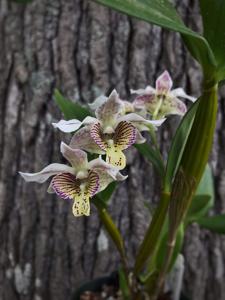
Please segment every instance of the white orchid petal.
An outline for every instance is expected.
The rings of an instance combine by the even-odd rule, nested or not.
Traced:
[[[90,116],[87,116],[82,122],[83,125],[90,125],[96,122],[97,122],[99,121],[95,118]]]
[[[136,144],[142,144],[146,142],[146,140],[142,135],[139,130],[137,130],[136,139],[135,145]]]
[[[162,118],[164,119],[150,120],[149,119],[149,124],[151,124],[156,127],[159,127],[160,126],[165,122],[166,118]]]
[[[148,121],[145,118],[135,113],[129,113],[129,114],[122,116],[121,117],[117,119],[117,123],[118,123],[122,121],[133,122],[143,122]]]
[[[148,86],[144,89],[139,89],[135,90],[131,89],[130,92],[132,94],[142,95],[151,94],[155,94],[156,90],[152,87],[150,86]]]
[[[102,95],[98,97],[98,99],[97,97],[93,103],[88,104],[90,108],[94,111],[106,102],[108,98],[106,96]]]
[[[87,153],[79,149],[73,149],[67,145],[63,142],[61,142],[60,149],[61,152],[64,157],[69,161],[72,166],[76,171],[76,173],[82,170],[87,170],[88,159],[87,158]]]
[[[170,91],[172,87],[173,83],[173,82],[168,71],[165,71],[157,78],[156,83],[156,91],[161,93],[162,92],[166,93]]]
[[[35,173],[27,173],[19,172],[20,175],[28,182],[36,182],[41,183],[45,182],[48,178],[54,175],[62,173],[69,173],[74,174],[74,170],[73,168],[63,164],[53,163],[44,168],[42,171]]]
[[[172,89],[171,94],[176,97],[181,97],[189,100],[193,102],[194,102],[198,99],[197,98],[187,95],[183,88],[178,88],[173,90]]]
[[[121,117],[117,120],[118,123],[122,121],[126,121],[129,122],[140,131],[144,131],[148,130],[148,129],[147,125],[151,124],[152,125],[155,127],[161,126],[164,121],[166,120],[166,118],[157,120],[148,120],[143,117],[142,116],[135,113],[131,113],[126,115],[125,115]]]
[[[172,101],[172,106],[171,106],[169,114],[175,114],[183,116],[186,113],[187,109],[186,105],[182,101],[177,98],[173,98]]]
[[[71,119],[73,120],[61,120],[57,123],[53,123],[51,124],[55,127],[53,128],[57,128],[59,129],[63,132],[67,133],[77,131],[75,130],[79,129],[82,124],[82,122],[76,119]]]

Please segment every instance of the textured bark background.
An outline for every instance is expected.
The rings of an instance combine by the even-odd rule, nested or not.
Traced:
[[[18,170],[29,171],[37,171],[51,162],[60,161],[59,144],[61,139],[68,141],[69,136],[61,135],[51,127],[51,123],[60,119],[60,113],[53,100],[53,90],[57,87],[67,96],[75,101],[79,100],[84,103],[90,102],[100,93],[106,93],[116,87],[122,97],[127,97],[130,88],[144,87],[148,83],[153,83],[156,77],[166,68],[171,72],[176,86],[183,86],[192,95],[199,96],[201,76],[198,65],[192,60],[183,46],[178,35],[116,13],[86,0],[34,0],[30,5],[21,5],[5,0],[0,0],[0,195],[0,300],[61,300],[70,299],[73,292],[83,281],[115,270],[118,265],[118,256],[111,242],[103,231],[94,207],[90,218],[74,218],[71,213],[71,204],[46,193],[47,184],[26,184],[18,174]],[[146,165],[134,148],[129,152],[127,172],[129,176],[128,180],[120,185],[110,204],[110,212],[124,235],[129,256],[133,257],[148,224],[149,216],[144,206],[144,201],[155,203],[159,186],[151,166]],[[201,229],[194,224],[188,231],[183,252],[186,257],[184,291],[193,300],[202,300],[225,299],[225,238]],[[212,159],[216,188],[216,212],[225,212],[224,109],[224,104],[221,100],[216,136]],[[196,1],[190,0],[177,0],[176,4],[186,23],[194,29],[199,28],[201,22]],[[162,149],[165,154],[176,126],[178,118],[172,117],[163,127],[159,133]]]

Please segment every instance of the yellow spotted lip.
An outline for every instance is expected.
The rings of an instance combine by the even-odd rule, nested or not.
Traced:
[[[135,127],[130,123],[126,121],[120,121],[112,134],[104,134],[102,131],[101,125],[99,122],[92,125],[90,132],[93,139],[96,143],[106,154],[106,162],[120,169],[125,168],[126,164],[126,157],[122,151],[126,149],[136,142],[136,138],[137,132]]]

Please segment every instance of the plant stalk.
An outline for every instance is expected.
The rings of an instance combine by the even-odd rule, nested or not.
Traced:
[[[159,273],[155,289],[153,293],[152,299],[157,300],[158,297],[163,288],[166,275],[168,271],[176,239],[177,231],[190,206],[191,202],[204,171],[211,149],[216,122],[217,106],[217,84],[208,89],[204,90],[196,114],[195,118],[180,164],[173,183],[169,208],[169,233],[166,256],[162,267]]]

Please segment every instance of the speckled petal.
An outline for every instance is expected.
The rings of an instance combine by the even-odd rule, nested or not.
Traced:
[[[108,147],[106,151],[106,161],[107,163],[112,165],[118,168],[118,170],[121,170],[125,168],[126,166],[126,157],[122,151],[122,150],[117,147],[116,148],[113,144],[112,146]]]
[[[53,178],[51,185],[57,195],[64,199],[69,199],[74,201],[72,209],[74,216],[90,215],[90,206],[89,199],[94,196],[97,192],[99,188],[99,178],[96,172],[90,172],[88,177],[85,182],[78,180],[75,176],[68,173],[57,175]],[[84,189],[80,188],[82,184],[85,184]]]
[[[78,196],[81,194],[80,184],[80,180],[77,180],[75,176],[69,173],[63,173],[53,177],[51,184],[52,187],[56,194],[60,197],[64,199],[68,199],[73,200]]]
[[[99,188],[99,178],[98,174],[94,171],[91,170],[89,173],[88,180],[87,191],[90,196],[91,197],[92,197],[98,192]]]
[[[121,121],[117,126],[114,135],[113,140],[110,144],[108,141],[108,145],[106,151],[106,162],[116,167],[120,170],[124,169],[126,165],[126,158],[123,152],[122,151],[126,149],[136,142],[136,129],[132,124],[125,121]]]
[[[156,89],[157,93],[166,93],[170,91],[172,87],[173,83],[173,82],[168,72],[169,71],[165,71],[157,78],[156,83]]]
[[[163,104],[159,113],[160,113],[160,116],[164,116],[172,114],[175,114],[183,116],[186,113],[187,109],[185,104],[180,100],[176,98],[166,98]]]
[[[36,182],[41,183],[45,182],[48,178],[54,175],[59,174],[65,172],[69,173],[74,174],[74,170],[73,168],[63,164],[53,163],[44,168],[42,171],[35,173],[27,173],[19,172],[20,175],[28,182]]]
[[[117,117],[123,109],[123,105],[121,99],[120,101],[119,96],[115,89],[113,90],[105,103],[104,101],[104,104],[97,108],[96,113],[95,111],[97,119],[99,120],[103,128],[110,126],[113,127]]]
[[[124,150],[131,146],[131,145],[135,143],[136,137],[136,128],[130,123],[125,121],[121,121],[117,126],[115,130],[114,139],[114,143],[115,147],[119,148],[120,150]]]
[[[105,152],[99,147],[91,136],[90,129],[92,127],[88,126],[85,126],[76,132],[73,136],[69,145],[71,148],[76,149],[82,149],[91,153],[104,154]]]
[[[146,95],[141,95],[135,98],[133,104],[136,109],[145,109],[149,110],[150,108],[150,111],[154,111],[155,107],[156,107],[158,102],[156,97],[155,94],[144,94]]]
[[[90,133],[92,138],[95,142],[101,149],[105,151],[107,147],[107,145],[105,141],[103,140],[102,135],[101,129],[101,125],[100,123],[96,123],[91,126]]]
[[[84,216],[89,216],[90,214],[90,199],[89,195],[80,194],[82,195],[78,196],[77,196],[73,203],[72,210],[74,216],[77,217]]]

